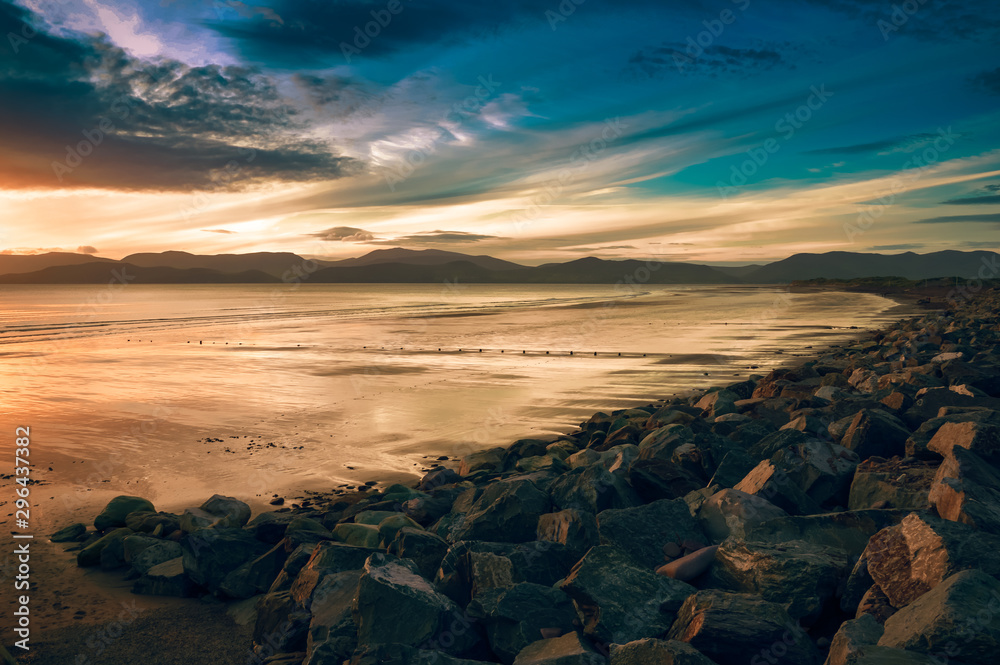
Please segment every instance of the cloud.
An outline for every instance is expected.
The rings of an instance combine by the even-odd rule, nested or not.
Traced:
[[[927,245],[923,243],[902,243],[904,244],[875,245],[868,248],[871,252],[901,250],[907,250],[920,249],[926,247]]]
[[[219,234],[235,234],[236,232],[230,230],[224,229],[202,229],[202,231],[207,232]]]
[[[670,73],[686,74],[693,73],[711,76],[729,76],[746,75],[772,69],[776,67],[791,67],[791,63],[776,48],[789,48],[791,44],[785,43],[771,47],[735,48],[719,45],[708,46],[696,55],[687,52],[689,44],[674,42],[655,47],[645,47],[635,52],[628,60],[629,68],[652,77]]]
[[[86,254],[91,255],[96,254],[99,252],[94,246],[81,246],[76,249],[76,253]]]
[[[327,118],[344,119],[354,115],[371,116],[385,102],[385,95],[376,91],[372,85],[364,81],[346,76],[332,75],[320,76],[309,74],[295,73],[291,79],[306,95],[307,101]]]
[[[1000,223],[1000,213],[995,213],[991,214],[977,214],[965,215],[941,216],[923,219],[915,222],[921,224],[956,223]]]
[[[985,90],[994,94],[1000,94],[1000,68],[983,72],[971,78],[971,83],[976,87]]]
[[[403,243],[413,245],[413,244],[424,245],[453,244],[474,243],[486,240],[502,240],[506,238],[498,236],[467,232],[434,230],[436,231],[421,232],[379,241],[375,244],[395,245]]]
[[[342,242],[369,242],[375,239],[374,234],[359,228],[340,226],[342,227],[335,227],[316,233],[310,235],[325,241]]]
[[[882,155],[903,152],[910,153],[933,142],[940,135],[927,133],[920,133],[901,137],[893,138],[872,142],[805,151],[803,154],[813,154],[817,155],[832,154],[864,154],[873,152]]]
[[[814,4],[838,11],[871,27],[876,34],[888,39],[906,36],[924,41],[952,42],[957,41],[977,41],[991,43],[1000,39],[1000,19],[997,15],[994,0],[967,0],[961,3],[939,2],[915,2],[916,11],[909,11],[903,3],[874,3],[869,0],[810,0]]]
[[[296,111],[282,100],[272,79],[248,67],[209,65],[195,68],[166,58],[152,62],[135,58],[103,37],[70,33],[61,37],[45,31],[33,14],[6,1],[0,0],[0,34],[20,34],[25,23],[36,26],[37,35],[23,43],[4,38],[0,44],[0,131],[0,150],[6,157],[0,165],[0,179],[7,188],[92,188],[156,191],[221,190],[239,189],[261,181],[309,182],[339,178],[356,170],[357,161],[336,155],[327,144],[303,139]]]
[[[986,192],[1000,192],[1000,184],[989,184],[982,188],[982,195],[947,200],[942,202],[942,204],[969,205],[992,204],[1000,203],[1000,194],[986,194]]]

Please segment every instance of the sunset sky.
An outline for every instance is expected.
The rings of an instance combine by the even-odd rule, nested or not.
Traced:
[[[0,250],[22,254],[58,249],[118,258],[137,251],[182,250],[199,253],[281,251],[343,259],[383,247],[434,248],[495,256],[529,264],[594,256],[747,263],[778,259],[796,252],[972,249],[1000,247],[1000,5],[995,0],[878,2],[854,0],[494,0],[484,3],[443,0],[57,0],[0,0]]]

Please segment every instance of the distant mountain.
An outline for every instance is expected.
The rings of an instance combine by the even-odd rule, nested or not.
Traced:
[[[309,283],[443,283],[447,281],[465,283],[575,284],[613,284],[630,281],[635,284],[677,284],[738,283],[737,279],[713,270],[706,266],[678,263],[657,263],[634,260],[610,261],[590,257],[562,264],[548,264],[536,267],[520,267],[509,270],[490,270],[469,261],[458,261],[440,265],[418,265],[399,263],[383,263],[360,266],[334,266],[316,271],[309,279]]]
[[[179,251],[167,251],[158,253],[139,253],[124,257],[121,261],[140,267],[166,267],[178,269],[204,269],[227,273],[237,273],[256,270],[280,278],[306,263],[307,259],[290,252],[259,252],[243,254],[200,255]],[[326,266],[330,262],[316,262]]]
[[[741,279],[764,266],[761,264],[749,264],[751,265],[739,266],[708,266],[714,269],[725,274]]]
[[[26,273],[41,270],[53,266],[68,265],[98,262],[113,262],[113,260],[90,255],[66,252],[50,252],[45,254],[27,255],[12,255],[0,254],[0,275],[15,273]]]
[[[375,250],[358,258],[326,262],[329,267],[350,267],[392,263],[397,264],[422,265],[440,265],[456,262],[466,262],[490,270],[512,270],[524,268],[525,266],[485,255],[470,255],[448,251],[431,249],[421,250],[412,250],[398,247],[393,249]]]
[[[820,278],[835,279],[854,279],[868,277],[901,277],[912,280],[946,277],[976,278],[985,261],[991,266],[999,266],[1000,255],[987,251],[976,251],[964,252],[948,250],[921,255],[911,252],[893,255],[845,252],[831,252],[820,254],[801,253],[764,266],[742,277],[745,283],[780,283]]]
[[[182,269],[167,267],[143,267],[121,262],[94,262],[85,264],[58,266],[52,266],[36,272],[8,274],[0,276],[0,284],[187,284],[216,283],[279,283],[280,279],[260,271],[247,271],[239,273],[226,273],[202,268]]]

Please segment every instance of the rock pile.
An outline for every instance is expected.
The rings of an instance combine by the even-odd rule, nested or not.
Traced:
[[[258,599],[254,643],[257,662],[275,665],[412,664],[598,665],[759,665],[993,664],[1000,645],[1000,294],[991,290],[952,309],[899,323],[858,343],[802,363],[686,398],[594,416],[568,437],[526,440],[465,456],[458,469],[435,469],[414,488],[396,485],[304,509],[284,508],[252,518],[246,503],[220,495],[179,515],[159,512],[141,497],[118,497],[95,519],[95,532],[78,523],[52,536],[58,542],[75,541],[78,565],[128,569],[135,593]]]

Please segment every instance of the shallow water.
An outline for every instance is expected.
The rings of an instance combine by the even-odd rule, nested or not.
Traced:
[[[758,365],[761,373],[815,347],[842,342],[864,328],[877,327],[901,314],[893,302],[873,295],[833,293],[790,294],[779,287],[661,286],[624,290],[601,286],[450,285],[128,286],[124,288],[83,286],[17,286],[0,293],[0,406],[6,426],[31,425],[36,477],[46,482],[39,514],[85,513],[114,493],[141,494],[167,510],[198,503],[217,491],[259,504],[275,493],[417,473],[430,456],[456,456],[523,437],[569,431],[595,411],[646,403],[695,388],[732,382]],[[0,443],[4,456],[13,448],[10,435]]]

